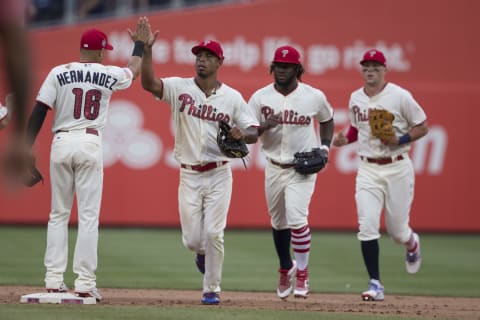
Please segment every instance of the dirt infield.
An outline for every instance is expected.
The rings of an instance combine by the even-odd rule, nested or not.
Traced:
[[[283,301],[277,298],[276,293],[246,292],[238,292],[228,291],[222,293],[219,308],[292,310],[358,314],[366,315],[370,314],[388,316],[417,317],[421,319],[457,319],[480,320],[480,298],[472,298],[438,297],[416,296],[400,296],[388,295],[384,302],[363,302],[358,295],[332,294],[323,294],[313,293],[307,300],[289,299]],[[137,306],[141,305],[150,306],[200,306],[200,291],[178,290],[143,289],[102,289],[103,300],[100,304],[109,305]],[[0,304],[20,304],[20,295],[41,292],[44,288],[36,287],[5,286],[0,288]]]

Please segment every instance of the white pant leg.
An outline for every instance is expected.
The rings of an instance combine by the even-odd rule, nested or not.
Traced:
[[[265,190],[266,200],[271,220],[271,224],[274,229],[279,230],[290,228],[299,228],[308,224],[309,206],[315,188],[315,184],[317,176],[316,174],[308,175],[302,175],[297,173],[293,168],[283,169],[268,162],[265,169]]]
[[[384,205],[385,187],[382,181],[380,171],[381,170],[377,164],[373,164],[361,162],[358,171],[356,179],[356,190],[355,197],[357,209],[357,214],[359,229],[356,237],[361,241],[368,241],[378,239],[380,238],[380,220]]]
[[[96,286],[96,273],[98,257],[97,253],[98,241],[98,228],[103,186],[103,163],[101,143],[100,138],[94,135],[86,134],[84,140],[78,143],[78,148],[74,157],[75,177],[75,186],[77,198],[78,210],[78,233],[73,260],[73,270],[77,277],[75,281],[75,291],[89,291]]]
[[[45,283],[47,288],[58,288],[64,279],[63,275],[66,270],[68,261],[68,225],[71,209],[73,203],[74,193],[73,189],[74,183],[73,171],[70,165],[73,152],[72,145],[64,139],[54,139],[52,145],[50,156],[51,201],[51,210],[47,230],[47,241],[44,259],[44,264],[46,268]]]
[[[182,233],[182,242],[185,247],[197,253],[204,254],[205,250],[205,245],[203,237],[203,226],[204,222],[203,207],[203,181],[201,178],[201,173],[184,169],[181,169],[179,182],[178,195],[179,210]]]
[[[231,198],[232,188],[232,175],[230,165],[226,164],[218,168],[201,173],[188,170],[180,170],[180,176],[179,195],[178,195],[183,244],[192,251],[205,254],[205,271],[203,283],[203,292],[220,292],[220,286],[224,255],[224,230],[226,226],[226,221]]]
[[[409,158],[391,164],[390,170],[388,173],[386,198],[385,203],[385,222],[388,233],[397,243],[406,243],[410,238],[412,231],[409,225],[410,211],[414,195],[414,182],[415,178],[413,166]]]
[[[300,228],[308,224],[309,208],[310,202],[315,188],[315,184],[317,176],[316,174],[306,175],[299,174],[292,170],[293,174],[289,180],[290,180],[285,189],[285,204],[287,221],[289,228],[296,229]]]
[[[271,226],[276,230],[283,230],[288,228],[288,224],[286,215],[285,200],[285,188],[289,181],[287,173],[291,170],[289,169],[283,169],[274,165],[267,161],[265,168],[265,180],[264,185],[266,202],[271,221]]]
[[[210,175],[209,192],[205,195],[204,204],[205,221],[204,225],[205,241],[205,274],[203,284],[203,292],[221,292],[220,286],[224,259],[224,230],[226,226],[227,218],[232,192],[232,174],[229,163],[226,165],[210,171]]]

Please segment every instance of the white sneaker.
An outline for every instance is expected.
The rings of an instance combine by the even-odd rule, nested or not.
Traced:
[[[294,291],[294,294],[295,298],[302,298],[306,299],[309,295],[309,284],[308,269],[304,269],[306,270],[297,270],[296,275],[296,283]]]
[[[413,236],[416,242],[417,246],[416,250],[413,252],[409,252],[407,249],[405,265],[406,263],[406,271],[411,274],[416,274],[419,270],[421,265],[421,261],[420,242],[418,234],[414,233]]]
[[[384,299],[384,288],[380,281],[375,279],[371,279],[369,285],[369,289],[366,291],[362,293],[362,300],[367,301],[383,301]]]
[[[88,297],[94,297],[98,303],[99,302],[102,300],[102,297],[99,292],[97,288],[94,288],[89,291],[83,292],[85,291],[75,291],[75,295],[79,297],[87,298]]]
[[[46,291],[49,293],[64,293],[68,292],[68,288],[64,282],[62,282],[58,288],[46,288]]]
[[[297,265],[295,260],[292,260],[292,267],[289,269],[280,269],[278,270],[280,274],[279,282],[277,288],[277,295],[282,299],[283,299],[287,298],[292,291],[293,286],[292,281],[297,269]]]

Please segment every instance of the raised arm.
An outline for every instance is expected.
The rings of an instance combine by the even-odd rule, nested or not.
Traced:
[[[132,71],[133,75],[133,79],[137,78],[140,73],[141,67],[141,62],[145,43],[147,42],[150,36],[151,32],[149,23],[147,17],[140,17],[137,22],[136,28],[133,33],[129,28],[128,32],[131,38],[134,43],[134,48],[131,56],[127,65],[128,68]]]
[[[143,58],[141,62],[141,79],[142,87],[156,96],[162,99],[163,95],[163,82],[159,79],[155,79],[153,67],[152,54],[152,47],[156,40],[159,31],[156,31],[153,35],[150,31],[148,40],[145,43],[143,53]]]

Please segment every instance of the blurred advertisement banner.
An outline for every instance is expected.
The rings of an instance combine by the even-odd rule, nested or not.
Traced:
[[[475,183],[480,179],[480,169],[476,162],[480,155],[474,144],[480,136],[476,129],[480,111],[477,105],[480,100],[480,64],[475,60],[480,54],[476,33],[480,26],[477,14],[480,10],[480,1],[456,0],[454,7],[449,0],[414,1],[372,0],[368,2],[349,0],[331,2],[311,0],[276,0],[183,11],[153,12],[148,15],[153,30],[161,31],[154,49],[155,76],[194,76],[194,57],[189,49],[198,41],[209,38],[217,39],[224,48],[225,62],[219,73],[220,80],[240,91],[248,101],[253,91],[273,81],[268,69],[276,47],[287,44],[299,47],[306,72],[302,80],[324,91],[335,110],[336,132],[349,126],[347,104],[351,92],[364,84],[358,69],[363,52],[374,47],[383,50],[387,58],[387,80],[398,84],[412,92],[427,114],[430,130],[427,136],[413,145],[410,155],[416,170],[415,196],[410,219],[415,229],[429,231],[480,231],[480,217],[476,213],[479,202]],[[107,127],[103,134],[105,174],[103,200],[100,220],[102,225],[156,226],[178,226],[178,164],[173,157],[173,124],[169,108],[141,88],[138,78],[130,90],[113,94]],[[35,80],[32,106],[41,83],[51,68],[59,64],[78,60],[80,35],[84,29],[94,26],[106,32],[115,50],[106,53],[106,64],[125,65],[133,47],[127,31],[135,26],[137,17],[122,19],[95,21],[82,25],[31,31]],[[357,230],[354,188],[357,165],[356,144],[340,149],[332,147],[327,168],[319,174],[310,209],[310,224],[313,229]],[[270,227],[264,193],[264,158],[258,145],[252,145],[247,171],[239,160],[233,162],[233,194],[228,221],[228,227],[265,228]],[[49,161],[52,115],[49,114],[35,145],[38,165],[46,177],[46,185],[14,193],[0,190],[0,223],[46,223],[50,208]],[[0,145],[4,147],[6,134],[0,130]],[[5,96],[4,82],[0,82],[0,99]]]

